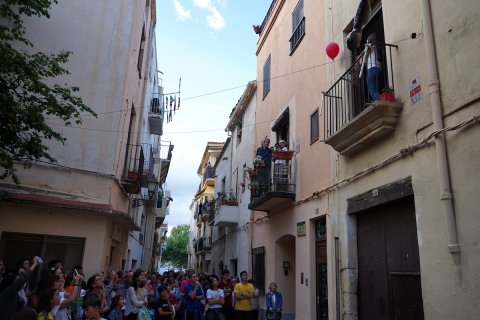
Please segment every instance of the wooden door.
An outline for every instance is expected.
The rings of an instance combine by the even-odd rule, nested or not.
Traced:
[[[326,230],[326,226],[325,219],[321,219],[316,222],[316,289],[316,293],[317,315],[316,320],[328,320],[328,298],[327,265],[327,251]]]
[[[370,209],[358,215],[357,220],[358,270],[359,274],[358,291],[359,320],[391,319],[412,320],[423,319],[423,304],[422,300],[419,256],[416,223],[415,212],[413,197],[403,199]]]

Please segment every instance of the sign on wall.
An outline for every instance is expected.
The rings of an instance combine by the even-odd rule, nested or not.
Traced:
[[[305,221],[300,221],[302,222],[297,222],[297,236],[306,236],[306,225]]]
[[[418,76],[413,80],[411,81],[410,86],[410,99],[412,104],[415,104],[416,102],[420,101],[422,97],[421,92],[420,78]]]

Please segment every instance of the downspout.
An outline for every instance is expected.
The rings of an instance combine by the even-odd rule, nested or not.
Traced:
[[[445,134],[443,133],[435,136],[435,141],[440,191],[440,198],[442,203],[447,235],[448,246],[449,252],[453,255],[457,255],[460,253],[455,216],[453,205],[453,197],[450,188],[449,166],[447,156]],[[429,90],[430,100],[432,107],[433,125],[435,132],[444,128],[442,106],[439,87],[439,81],[436,58],[429,0],[422,0],[422,13],[425,30],[424,34],[425,42],[425,49],[427,68],[429,79]],[[456,264],[458,266],[459,260]]]

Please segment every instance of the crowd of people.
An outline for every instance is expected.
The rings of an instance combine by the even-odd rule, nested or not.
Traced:
[[[70,273],[65,273],[61,260],[53,260],[48,263],[47,268],[40,268],[43,263],[42,258],[34,257],[31,263],[29,259],[21,260],[15,270],[6,270],[4,263],[0,259],[0,319],[7,320],[126,320],[258,320],[260,307],[259,298],[259,289],[254,286],[246,271],[241,271],[239,279],[231,277],[228,270],[224,270],[220,277],[206,273],[198,274],[193,270],[175,272],[169,271],[159,274],[154,272],[148,273],[140,269],[133,271],[118,271],[98,272],[85,279],[82,266],[75,266]],[[265,294],[266,319],[279,320],[282,316],[282,295],[278,292],[276,283],[270,283],[269,292]]]

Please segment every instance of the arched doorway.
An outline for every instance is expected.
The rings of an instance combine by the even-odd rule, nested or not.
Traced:
[[[295,305],[296,295],[295,282],[296,268],[295,259],[296,255],[295,244],[295,236],[291,235],[285,235],[276,240],[275,257],[275,276],[274,280],[278,286],[278,290],[283,294],[283,309],[285,314],[290,314],[294,315],[296,307]]]

